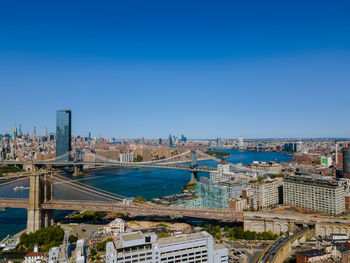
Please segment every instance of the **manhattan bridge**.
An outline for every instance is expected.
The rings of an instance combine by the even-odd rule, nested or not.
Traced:
[[[63,176],[56,172],[45,169],[55,167],[74,167],[75,173],[80,173],[85,165],[91,165],[105,167],[136,168],[156,168],[185,170],[191,172],[191,182],[197,181],[197,172],[212,172],[217,170],[213,167],[199,166],[198,162],[206,160],[212,160],[219,162],[222,160],[198,150],[190,150],[169,158],[144,162],[121,162],[103,157],[89,151],[78,148],[52,159],[46,160],[27,162],[13,161],[9,160],[0,162],[0,165],[16,165],[32,171],[29,175],[25,175],[20,177],[6,178],[0,185],[0,191],[3,186],[7,186],[11,184],[28,180],[30,183],[28,199],[20,198],[0,198],[0,208],[22,208],[27,209],[27,231],[32,232],[44,227],[50,226],[54,223],[53,210],[90,210],[125,213],[143,216],[155,216],[188,217],[229,221],[243,221],[243,213],[230,211],[229,209],[197,208],[190,208],[178,206],[168,206],[145,203],[129,202],[130,198],[78,182],[78,180],[71,180]],[[71,190],[82,193],[94,200],[58,200],[54,199],[54,184],[59,184]],[[254,171],[240,165],[228,163],[233,171],[243,173],[251,173]],[[83,161],[87,159],[96,161]]]

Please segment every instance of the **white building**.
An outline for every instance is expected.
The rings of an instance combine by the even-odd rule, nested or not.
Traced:
[[[117,218],[105,226],[103,227],[101,232],[112,235],[116,233],[123,233],[125,229],[125,222],[124,220],[120,218]]]
[[[134,153],[121,153],[120,156],[120,162],[133,162],[134,158]]]
[[[52,263],[57,263],[59,259],[59,248],[57,247],[52,247],[49,251],[49,261],[47,262]]]
[[[24,263],[33,263],[42,262],[45,258],[45,252],[31,252],[27,254],[26,254],[24,258]]]
[[[256,180],[257,177],[255,173],[238,173],[231,171],[230,165],[227,161],[223,160],[217,165],[217,171],[213,172],[210,173],[210,180],[211,180],[216,183],[224,182],[229,181],[234,181],[238,183],[247,184],[248,184],[248,182],[252,180]]]
[[[317,211],[322,211],[332,215],[337,215],[342,213],[345,209],[344,186],[337,181],[319,176],[290,176],[284,179],[283,194],[284,204],[289,205],[306,208]]]
[[[106,263],[115,263],[138,262],[156,263],[185,262],[189,262],[198,263],[202,262],[211,263],[224,263],[228,262],[228,249],[220,244],[215,244],[211,235],[206,232],[202,232],[198,233],[179,235],[175,237],[164,238],[158,239],[156,235],[153,233],[145,235],[140,232],[134,232],[130,233],[125,233],[120,235],[120,240],[107,243],[106,248]]]
[[[239,136],[238,141],[238,146],[239,148],[243,147],[243,137],[241,136]]]
[[[84,244],[84,240],[82,239],[81,239],[77,241],[76,246],[75,255],[76,253],[76,263],[86,263],[86,249]]]
[[[251,198],[251,203],[255,209],[265,209],[271,206],[278,204],[279,201],[278,186],[279,188],[282,184],[283,183],[277,180],[275,180],[273,181],[259,181],[250,184],[250,188],[253,194]]]

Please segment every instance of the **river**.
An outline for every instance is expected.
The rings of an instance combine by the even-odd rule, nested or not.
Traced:
[[[181,192],[181,187],[190,180],[190,173],[186,171],[149,168],[145,169],[134,169],[117,168],[113,169],[98,170],[86,172],[83,177],[74,177],[69,174],[65,175],[68,177],[86,184],[128,197],[132,197],[137,195],[141,195],[149,199],[160,196],[176,194]],[[255,161],[268,161],[287,162],[291,161],[291,156],[282,153],[229,150],[219,150],[229,152],[231,156],[226,159],[232,163],[237,163],[241,162],[245,165]],[[0,240],[7,235],[16,233],[22,230],[26,227],[26,210],[22,209],[6,209],[6,211],[0,211]],[[65,188],[64,185],[55,185],[55,199],[86,199],[85,195]],[[12,184],[1,188],[0,197],[28,197],[28,190],[13,192],[13,187],[17,185],[30,186],[26,183]],[[216,166],[215,161],[207,161],[199,163],[201,165]],[[62,217],[65,213],[61,210],[54,213],[56,217]],[[200,173],[199,176],[208,176],[208,173]]]

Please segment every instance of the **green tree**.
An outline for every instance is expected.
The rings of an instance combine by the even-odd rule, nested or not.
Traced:
[[[159,233],[158,236],[158,238],[163,238],[170,237],[170,234],[168,233]]]
[[[92,257],[96,255],[97,253],[97,252],[93,247],[90,251],[90,256]]]
[[[33,251],[34,245],[35,244],[37,243],[39,247],[40,251],[42,251],[47,252],[51,247],[58,246],[61,244],[64,236],[64,230],[59,226],[55,226],[57,227],[51,227],[43,228],[35,232],[29,234],[25,233],[22,234],[20,238],[20,247],[26,249],[24,250]]]
[[[100,251],[101,252],[106,250],[106,244],[109,242],[113,241],[113,238],[107,238],[107,239],[97,244],[95,248],[96,251]]]
[[[136,155],[138,156],[134,158],[134,162],[142,162],[143,161],[143,157],[140,155]]]
[[[69,243],[76,243],[78,239],[75,235],[70,235],[68,239],[69,241]]]
[[[134,202],[142,203],[147,201],[148,200],[144,197],[139,195],[134,198]]]

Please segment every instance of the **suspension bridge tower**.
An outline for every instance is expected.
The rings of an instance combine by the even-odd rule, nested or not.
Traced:
[[[75,176],[79,176],[83,174],[83,165],[79,163],[83,162],[83,153],[82,149],[77,148],[75,151],[74,156],[74,171],[73,175]]]
[[[53,200],[54,193],[53,182],[53,173],[49,172],[43,173],[34,172],[30,177],[30,181],[29,202],[27,212],[27,233],[34,232],[38,230],[43,227],[48,227],[54,224],[53,210],[47,210],[41,208],[41,204],[51,200]]]
[[[197,167],[198,167],[197,154],[198,153],[194,150],[191,150],[191,164],[190,168],[193,169]],[[198,181],[197,172],[198,171],[191,171],[191,179],[190,183],[192,183],[192,184]]]

